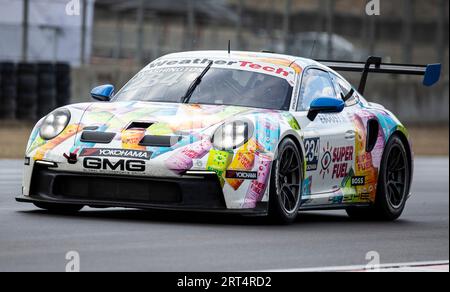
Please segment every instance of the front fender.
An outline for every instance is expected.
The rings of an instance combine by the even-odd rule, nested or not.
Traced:
[[[63,154],[67,147],[60,147],[60,145],[73,145],[75,140],[75,136],[80,130],[80,122],[85,111],[86,111],[90,104],[84,103],[86,104],[78,104],[62,107],[69,110],[71,114],[71,116],[67,126],[58,136],[50,140],[45,140],[39,136],[39,132],[45,117],[38,121],[32,131],[27,144],[26,152],[26,157],[30,157],[36,160],[43,160],[48,159],[55,162],[63,161]]]

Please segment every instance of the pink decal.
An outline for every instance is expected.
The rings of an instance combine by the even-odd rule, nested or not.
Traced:
[[[260,202],[266,190],[270,173],[270,169],[272,164],[272,157],[257,152],[255,159],[255,165],[257,168],[258,177],[257,180],[253,181],[249,187],[244,201],[243,208],[255,208],[257,202]]]
[[[211,143],[209,139],[205,139],[200,141],[193,144],[187,146],[173,155],[165,161],[166,166],[170,169],[178,173],[191,169],[193,166],[193,159],[197,159],[201,158],[207,154],[212,147]]]
[[[375,116],[369,113],[366,113],[362,115],[354,115],[354,121],[357,133],[355,149],[355,156],[356,160],[355,167],[355,175],[358,176],[365,177],[365,184],[360,186],[356,186],[356,190],[359,195],[359,198],[364,201],[368,199],[374,202],[376,194],[376,188],[378,172],[378,165],[374,161],[374,154],[378,154],[382,149],[379,144],[377,149],[375,149],[371,152],[366,152],[366,129],[367,121]],[[378,139],[378,143],[385,140]]]
[[[378,168],[380,167],[383,153],[384,152],[385,144],[385,136],[382,128],[380,127],[378,135],[377,142],[373,150],[372,151],[372,158],[374,166]]]

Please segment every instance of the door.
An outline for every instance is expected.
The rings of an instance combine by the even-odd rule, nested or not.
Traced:
[[[378,118],[371,112],[363,108],[359,103],[359,94],[353,89],[354,93],[347,98],[344,112],[352,122],[356,133],[354,143],[354,163],[351,171],[350,178],[344,190],[346,197],[346,202],[351,203],[365,203],[374,202],[376,195],[376,188],[378,176],[378,168],[381,162],[382,150],[374,151],[368,150],[368,128],[371,127],[378,142],[374,147],[378,144],[378,149],[382,148],[384,144],[384,136],[378,126]],[[340,96],[345,96],[350,94],[352,90],[352,86],[341,77],[333,74],[332,75],[336,90]]]
[[[354,150],[355,132],[353,124],[345,112],[329,114],[319,114],[314,121],[310,121],[306,116],[310,105],[313,100],[320,97],[325,97],[340,98],[336,92],[334,84],[328,72],[314,68],[310,68],[305,71],[300,89],[297,110],[295,115],[300,124],[304,137],[304,142],[306,166],[306,178],[303,193],[304,199],[315,205],[324,205],[336,203],[342,203],[344,194],[341,190],[343,183],[349,175],[354,159]]]

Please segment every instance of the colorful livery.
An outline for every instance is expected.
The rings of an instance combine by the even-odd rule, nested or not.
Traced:
[[[412,74],[425,75],[425,85],[433,85],[439,78],[439,65],[417,66],[382,64],[379,58],[370,58],[367,63],[354,63],[319,61],[269,53],[205,51],[173,54],[161,57],[144,68],[116,94],[112,85],[95,88],[91,94],[98,102],[69,105],[56,110],[39,121],[31,134],[26,151],[23,192],[17,201],[33,203],[38,207],[54,211],[78,211],[84,206],[233,212],[251,215],[269,215],[280,222],[293,222],[299,210],[346,209],[350,216],[394,220],[401,215],[410,192],[413,167],[413,158],[407,130],[395,116],[381,105],[370,103],[362,96],[368,73]],[[336,72],[342,70],[361,72],[363,77],[358,91]]]

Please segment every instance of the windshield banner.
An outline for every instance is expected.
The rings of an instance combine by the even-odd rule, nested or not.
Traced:
[[[235,60],[231,59],[226,60],[222,59],[214,59],[206,58],[202,59],[196,58],[185,58],[181,59],[160,59],[153,62],[144,68],[143,71],[160,68],[187,67],[206,67],[211,62],[213,62],[213,68],[219,68],[240,70],[244,70],[252,72],[267,74],[276,77],[284,78],[292,85],[294,84],[295,76],[295,70],[289,67],[256,61]]]

